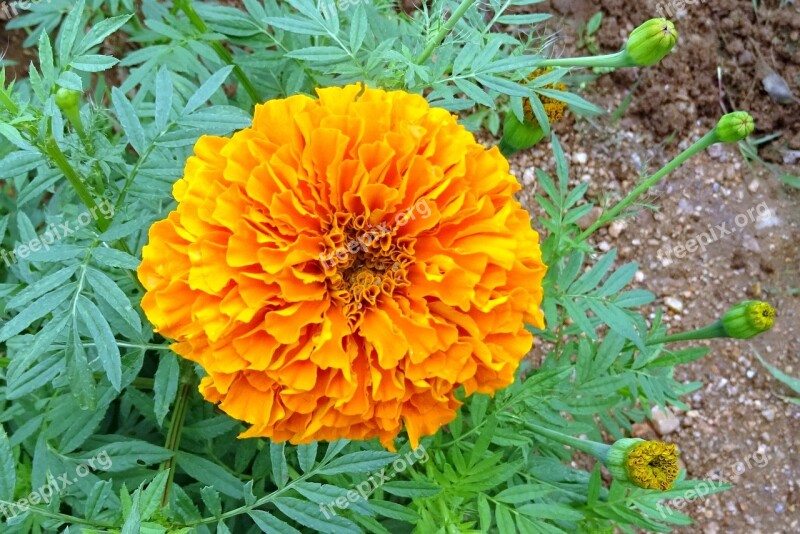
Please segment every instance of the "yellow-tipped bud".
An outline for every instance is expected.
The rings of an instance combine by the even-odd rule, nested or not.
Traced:
[[[676,445],[658,441],[648,441],[638,438],[625,438],[617,441],[612,445],[605,457],[604,463],[615,479],[628,482],[642,488],[650,489],[669,490],[677,479],[679,474],[679,452]]]
[[[655,18],[647,21],[631,32],[625,46],[625,51],[636,66],[649,66],[661,61],[673,48],[677,41],[678,34],[673,23],[665,18]]]
[[[725,332],[730,338],[744,339],[748,339],[771,329],[774,323],[775,315],[775,309],[769,304],[762,301],[744,301],[737,304],[727,311],[722,320],[722,325]]]
[[[722,142],[736,142],[745,139],[754,129],[754,121],[752,116],[748,113],[744,111],[736,111],[725,115],[720,119],[715,129],[716,137]]]

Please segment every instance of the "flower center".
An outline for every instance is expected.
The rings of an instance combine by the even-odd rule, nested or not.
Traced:
[[[407,270],[413,259],[413,238],[397,236],[395,231],[385,225],[374,226],[367,224],[362,216],[354,217],[347,216],[337,218],[339,224],[334,224],[325,237],[327,253],[320,256],[321,263],[325,272],[330,298],[341,307],[352,328],[358,326],[367,307],[376,305],[381,299],[391,297],[397,289],[409,286]]]
[[[775,311],[768,303],[763,302],[759,302],[752,306],[750,312],[751,323],[756,327],[763,330],[768,330],[774,325]]]
[[[665,491],[671,488],[679,474],[678,451],[676,445],[660,442],[650,441],[637,444],[628,454],[626,461],[626,466],[630,477],[638,486],[651,489],[658,489]]]
[[[554,123],[562,119],[567,106],[565,103],[546,96],[537,94],[537,97],[542,104],[544,108],[550,123]],[[523,101],[523,107],[525,119],[528,123],[533,124],[537,123],[532,106],[528,98]],[[551,66],[543,69],[536,69],[533,73],[529,75],[528,80],[531,81],[552,71]],[[545,85],[540,88],[562,91],[567,89],[564,83],[558,82]]]

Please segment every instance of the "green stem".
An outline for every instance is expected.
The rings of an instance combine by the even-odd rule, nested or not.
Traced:
[[[154,379],[141,377],[137,377],[131,382],[131,386],[135,387],[139,389],[152,390],[154,389]]]
[[[693,156],[719,141],[716,131],[712,130],[699,140],[680,154],[666,165],[660,170],[645,180],[615,206],[601,216],[597,221],[584,231],[576,238],[579,243],[587,238],[600,227],[613,220],[624,210],[632,204],[639,196],[647,191],[668,174],[678,168],[686,161]]]
[[[536,433],[547,437],[554,441],[571,447],[575,449],[591,455],[602,460],[606,455],[611,446],[604,444],[573,437],[533,423],[526,421],[525,426]]]
[[[432,40],[428,43],[426,47],[416,60],[416,64],[420,65],[427,61],[434,51],[458,22],[472,6],[477,0],[462,0],[461,4],[458,6],[449,19],[445,22]]]
[[[0,357],[0,367],[6,367],[11,364],[11,359],[3,357]]]
[[[165,448],[172,452],[171,457],[165,462],[161,466],[160,470],[169,470],[168,478],[161,501],[161,506],[166,507],[169,503],[170,499],[171,487],[174,479],[175,467],[182,431],[192,388],[192,377],[193,373],[191,364],[182,359],[179,383],[180,387],[171,418],[165,445]]]
[[[223,62],[229,65],[233,66],[233,73],[245,89],[254,104],[260,103],[261,99],[255,87],[241,68],[235,62],[232,56],[226,48],[219,41],[212,41],[211,46]],[[207,25],[197,13],[192,4],[191,0],[176,0],[176,4],[187,16],[194,27],[203,33],[208,31]]]
[[[71,165],[58,145],[52,132],[52,125],[48,123],[48,132],[44,145],[39,148],[51,159],[62,172],[75,190],[81,200],[84,204],[97,218],[97,226],[102,231],[107,230],[110,225],[110,221],[104,213],[100,211],[93,197],[82,181],[79,175]]]
[[[589,56],[573,58],[557,58],[545,59],[538,65],[541,67],[584,67],[588,68],[599,67],[605,67],[622,68],[635,66],[625,50],[623,50],[615,53],[595,56]]]
[[[78,107],[75,107],[62,110],[70,123],[74,127],[82,141],[86,144],[88,143],[88,138],[80,117],[80,113]]]
[[[648,340],[646,343],[648,346],[667,343],[671,342],[710,339],[724,337],[729,337],[725,332],[721,321],[712,325],[691,331],[678,333]]]
[[[66,524],[86,525],[97,529],[113,529],[115,525],[108,523],[89,520],[82,518],[52,511],[46,508],[28,504],[27,508],[34,514],[51,519],[57,520]],[[10,501],[0,500],[0,505],[13,507],[19,505]]]

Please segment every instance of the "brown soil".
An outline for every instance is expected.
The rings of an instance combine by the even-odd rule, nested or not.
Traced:
[[[754,354],[794,376],[800,375],[800,285],[798,236],[800,191],[783,185],[772,172],[759,165],[749,168],[735,146],[714,146],[663,180],[645,201],[656,208],[596,234],[595,243],[601,251],[616,246],[620,251],[619,263],[639,262],[638,285],[655,293],[671,332],[689,329],[712,323],[732,303],[752,297],[771,301],[779,312],[776,325],[770,333],[746,342],[716,340],[705,343],[713,349],[706,358],[677,370],[680,381],[701,381],[705,386],[685,400],[692,410],[678,414],[681,428],[660,438],[679,444],[689,477],[716,480],[719,475],[736,485],[731,491],[692,502],[681,510],[695,518],[695,525],[675,530],[686,533],[792,533],[800,531],[800,460],[797,455],[800,430],[800,406],[788,404],[778,396],[791,394],[762,367]],[[783,77],[794,92],[800,94],[800,10],[791,4],[779,9],[776,2],[762,2],[756,16],[751,0],[723,0],[685,5],[673,18],[680,33],[679,44],[670,56],[653,68],[620,70],[589,85],[587,97],[613,113],[639,77],[643,77],[630,108],[616,125],[607,118],[589,121],[571,117],[554,127],[572,163],[571,174],[574,184],[590,181],[590,198],[617,200],[634,187],[644,166],[656,170],[712,127],[722,113],[736,109],[750,110],[757,122],[757,137],[781,130],[785,134],[760,152],[763,158],[780,163],[785,149],[800,150],[800,104],[782,105],[769,98],[761,83],[765,64]],[[603,53],[619,49],[630,29],[657,15],[655,2],[554,0],[538,9],[560,13],[558,46],[565,56],[585,52],[574,50],[579,25],[601,9],[606,16],[597,38]],[[554,174],[550,147],[544,144],[514,158],[511,164],[525,186],[521,199],[538,217],[534,166]],[[731,232],[696,252],[663,260],[659,256],[724,223]],[[762,222],[736,216],[770,208]],[[637,435],[655,437],[654,425],[636,426]],[[783,166],[784,171],[800,175],[800,169]],[[721,86],[716,75],[718,65],[723,71]]]

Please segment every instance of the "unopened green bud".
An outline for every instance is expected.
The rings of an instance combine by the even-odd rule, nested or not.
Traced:
[[[57,105],[62,111],[69,122],[76,130],[82,139],[86,140],[86,133],[83,126],[80,115],[79,107],[81,96],[81,92],[72,89],[60,88],[56,94],[55,100]]]
[[[727,311],[722,319],[722,325],[725,332],[730,338],[744,339],[748,339],[771,329],[774,323],[775,311],[771,305],[762,301],[744,301],[737,304]]]
[[[748,113],[744,111],[736,111],[725,115],[720,119],[715,129],[716,137],[722,142],[736,142],[745,139],[754,129],[754,121],[752,116]]]
[[[537,124],[531,124],[526,121],[521,122],[513,112],[506,113],[503,129],[503,135],[499,147],[504,156],[508,156],[518,151],[527,149],[533,146],[544,137],[544,133],[541,127]]]
[[[676,43],[678,34],[673,23],[665,18],[655,18],[647,21],[631,32],[625,46],[625,51],[636,66],[650,66],[660,61],[672,50]]]
[[[616,480],[631,483],[639,487],[649,489],[669,490],[677,479],[679,474],[679,452],[676,445],[658,441],[648,441],[638,438],[623,438],[615,442],[609,449],[603,462]]]
[[[57,91],[55,100],[58,107],[63,111],[71,110],[77,108],[79,104],[81,96],[81,92],[71,89],[61,88]]]

